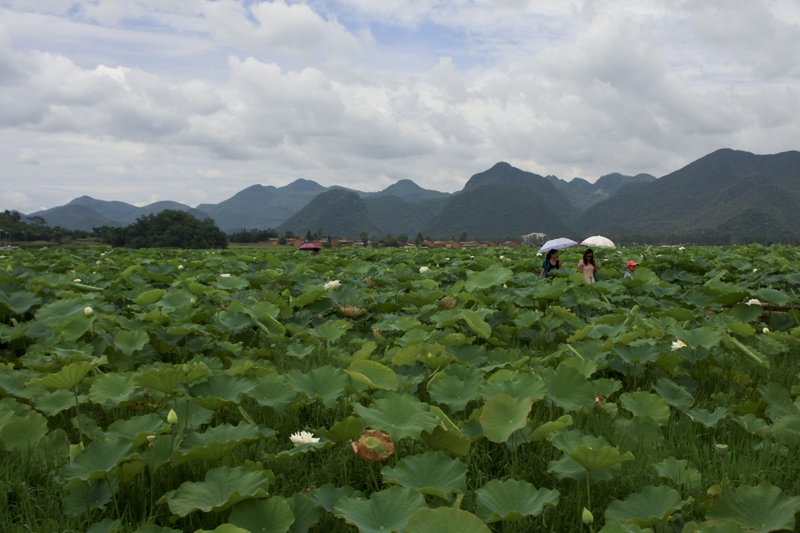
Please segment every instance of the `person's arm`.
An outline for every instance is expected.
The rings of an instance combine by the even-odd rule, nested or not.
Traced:
[[[584,272],[584,268],[585,266],[583,260],[580,260],[578,264],[578,269],[581,274],[585,273]]]

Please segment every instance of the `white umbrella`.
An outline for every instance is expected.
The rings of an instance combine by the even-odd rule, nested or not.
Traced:
[[[615,248],[616,246],[611,240],[605,237],[597,235],[587,238],[581,242],[581,246],[590,246],[606,248]]]
[[[538,253],[546,252],[553,249],[558,249],[571,247],[578,246],[577,242],[567,238],[558,238],[547,241],[540,249]]]

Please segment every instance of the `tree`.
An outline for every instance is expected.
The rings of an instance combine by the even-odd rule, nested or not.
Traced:
[[[459,237],[459,242],[463,242],[467,241],[467,234],[464,230]]]
[[[424,241],[425,240],[420,231],[415,238],[415,245],[420,246]]]
[[[404,245],[408,243],[408,237],[406,233],[401,233],[397,235],[397,240],[400,244]]]
[[[360,239],[363,243],[365,247],[366,246],[369,240],[369,239],[368,235],[366,231],[362,231],[360,234]]]
[[[172,210],[164,210],[157,214],[146,215],[137,219],[133,224],[122,228],[98,228],[103,236],[103,240],[114,246],[119,246],[131,248],[146,248],[168,247],[192,249],[227,248],[228,240],[226,234],[217,227],[212,219],[199,220],[190,214],[182,211]]]

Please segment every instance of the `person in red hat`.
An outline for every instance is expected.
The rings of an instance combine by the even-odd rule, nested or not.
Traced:
[[[638,264],[635,261],[631,260],[632,261],[628,261],[627,266],[626,264],[627,271],[624,276],[625,278],[630,277],[632,277]]]

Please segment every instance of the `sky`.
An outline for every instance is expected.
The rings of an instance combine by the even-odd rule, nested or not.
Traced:
[[[0,208],[30,213],[61,205],[83,195],[141,206],[166,199],[187,204],[218,203],[253,184],[284,186],[299,178],[366,191],[379,191],[404,178],[424,188],[449,192],[460,190],[471,176],[501,161],[537,174],[592,181],[608,173],[666,175],[715,150],[726,147],[766,155],[800,148],[800,2],[793,0],[0,0]]]

